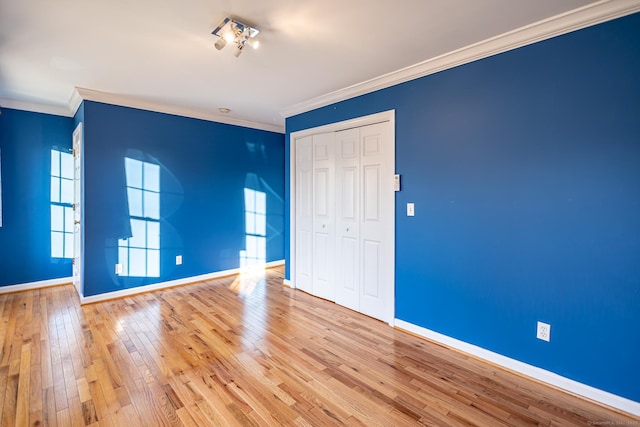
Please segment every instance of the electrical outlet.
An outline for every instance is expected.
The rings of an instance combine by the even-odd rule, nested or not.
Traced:
[[[115,267],[115,274],[117,275],[122,274],[123,270],[122,264],[116,264]]]
[[[538,321],[537,324],[537,338],[541,340],[549,342],[550,341],[550,337],[551,325],[549,324]]]
[[[182,260],[182,255],[177,255],[176,258],[176,265],[181,265],[183,261]]]

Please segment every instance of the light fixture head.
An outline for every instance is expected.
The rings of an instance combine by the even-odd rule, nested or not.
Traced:
[[[227,42],[225,39],[225,38],[220,37],[216,42],[214,46],[215,46],[217,50],[221,50],[226,46]]]
[[[234,54],[235,57],[239,57],[242,52],[242,51],[244,48],[244,44],[238,44],[236,49],[234,53]]]
[[[239,21],[229,17],[226,17],[212,33],[219,38],[215,44],[216,49],[220,50],[224,48],[227,43],[233,43],[237,46],[234,54],[237,58],[241,54],[246,44],[250,44],[255,48],[257,48],[257,40],[254,38],[259,34],[259,30]]]

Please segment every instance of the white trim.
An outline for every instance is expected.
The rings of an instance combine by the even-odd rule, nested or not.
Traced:
[[[147,100],[127,95],[116,94],[98,91],[84,88],[76,87],[77,96],[74,94],[71,99],[68,109],[75,112],[80,104],[79,99],[105,103],[115,105],[145,110],[210,121],[279,133],[284,133],[284,126],[257,122],[232,117],[225,115],[191,107],[171,105]]]
[[[584,6],[508,32],[421,62],[405,68],[335,91],[322,95],[286,108],[281,111],[281,115],[286,118],[332,104],[432,74],[461,65],[521,47],[604,22],[640,11],[640,0],[602,0],[601,1]]]
[[[290,277],[289,282],[291,288],[296,288],[294,280],[295,280],[296,267],[295,258],[296,225],[295,221],[296,215],[295,209],[296,199],[296,155],[295,144],[296,140],[314,134],[333,132],[384,122],[389,122],[391,130],[391,137],[395,152],[396,131],[395,120],[395,109],[385,111],[351,119],[301,130],[290,133],[289,138],[289,155],[290,169],[289,192],[290,207],[289,228],[290,233],[289,252],[289,273]],[[393,326],[393,320],[395,316],[395,290],[391,304],[390,313],[387,319],[391,319],[388,323]],[[391,241],[392,249],[391,253],[395,253],[395,227]],[[395,261],[392,261],[392,268],[395,276]],[[392,168],[395,172],[395,155],[394,155]],[[393,211],[392,223],[395,224],[395,211]]]
[[[289,288],[293,288],[292,282],[288,279],[284,279],[283,281],[283,285],[289,287]]]
[[[73,116],[68,109],[66,105],[62,105],[44,104],[36,102],[22,101],[6,98],[0,98],[0,104],[3,108],[19,110],[54,115],[67,117],[71,117]]]
[[[65,278],[52,279],[40,281],[4,286],[0,287],[0,294],[10,293],[31,290],[55,286],[70,284],[74,281],[72,277],[63,277]]]
[[[416,325],[407,322],[399,319],[395,319],[395,327],[409,332],[451,348],[461,351],[475,357],[558,388],[577,396],[589,399],[640,417],[640,403],[587,385],[551,372],[499,354]]]
[[[177,286],[192,284],[203,281],[212,280],[242,273],[240,268],[231,269],[215,272],[169,281],[110,292],[87,297],[81,297],[80,302],[82,305],[135,295],[137,294],[155,291]],[[270,268],[284,265],[284,260],[269,262],[265,264],[265,268]]]
[[[82,96],[81,96],[79,91],[75,87],[68,103],[69,110],[71,111],[73,116],[76,114],[83,100]]]

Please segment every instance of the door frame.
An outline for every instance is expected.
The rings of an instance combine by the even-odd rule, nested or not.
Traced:
[[[328,124],[291,133],[289,139],[290,182],[289,191],[290,202],[289,229],[290,236],[289,249],[289,284],[292,288],[296,288],[295,282],[296,274],[296,193],[296,141],[307,136],[322,133],[335,132],[389,121],[393,156],[391,160],[393,170],[395,171],[395,109],[352,119]],[[389,230],[390,234],[390,251],[393,255],[389,261],[394,280],[393,288],[388,315],[385,321],[393,327],[395,316],[395,201]]]
[[[84,175],[83,164],[84,138],[83,123],[79,122],[73,132],[72,137],[72,142],[74,166],[74,207],[73,211],[74,219],[74,249],[72,271],[73,284],[79,296],[82,300],[84,291],[83,286],[84,272],[83,261],[84,263],[83,248],[83,228],[84,217],[83,200],[83,179]],[[79,167],[79,177],[76,173],[76,167]]]

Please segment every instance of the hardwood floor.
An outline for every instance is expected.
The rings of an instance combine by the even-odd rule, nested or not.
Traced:
[[[81,307],[72,285],[0,295],[0,426],[262,426],[285,425],[312,426],[339,425],[374,426],[427,425],[448,426],[471,425],[489,426],[560,425],[640,425],[639,421],[504,371],[410,335],[326,301],[282,286],[282,269],[273,269],[258,279],[231,277]]]

